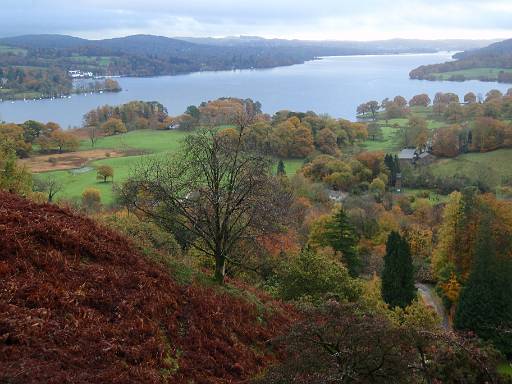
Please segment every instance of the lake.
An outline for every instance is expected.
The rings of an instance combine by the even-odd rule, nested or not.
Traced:
[[[21,122],[30,119],[46,122],[54,121],[65,127],[80,126],[84,113],[103,104],[117,105],[133,100],[158,101],[165,105],[171,115],[181,114],[189,105],[226,96],[249,98],[260,101],[265,112],[272,113],[282,109],[301,111],[311,110],[320,113],[327,113],[333,116],[354,119],[356,107],[363,102],[374,99],[380,101],[385,98],[401,95],[408,99],[416,94],[426,93],[432,97],[437,91],[454,92],[461,96],[470,91],[483,94],[494,88],[504,91],[512,85],[476,81],[456,82],[434,82],[409,79],[408,72],[421,65],[444,62],[451,59],[451,53],[443,52],[432,54],[417,54],[329,57],[298,65],[261,70],[247,70],[193,73],[186,75],[145,78],[118,78],[123,90],[118,94],[73,95],[70,99],[6,102],[0,103],[0,119],[11,122]]]

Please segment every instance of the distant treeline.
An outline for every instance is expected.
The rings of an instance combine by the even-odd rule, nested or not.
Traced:
[[[252,40],[239,39],[236,43],[228,39],[192,39],[188,41],[158,36],[140,35],[101,40],[87,40],[63,35],[32,35],[0,39],[0,46],[6,46],[10,48],[0,52],[0,64],[19,66],[48,67],[54,66],[67,70],[73,69],[92,72],[99,75],[151,76],[160,75],[169,75],[209,70],[219,70],[267,68],[297,64],[323,56],[344,55],[389,54],[408,52],[436,52],[439,43],[417,41],[355,42],[318,42],[256,39]],[[477,42],[462,42],[457,46],[472,47]]]
[[[10,66],[0,66],[0,99],[8,99],[17,98],[18,95],[24,93],[29,97],[49,97],[71,93],[73,88],[72,81],[64,70],[55,67],[47,68],[25,68]]]
[[[0,67],[0,99],[4,100],[59,97],[78,92],[96,92],[100,91],[111,92],[117,92],[121,90],[119,83],[112,79],[107,79],[94,81],[90,81],[74,86],[73,82],[67,72],[60,68],[54,66],[46,68],[42,67],[18,67],[12,66]]]

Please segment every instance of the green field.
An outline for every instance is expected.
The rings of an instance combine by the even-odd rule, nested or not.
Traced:
[[[454,76],[463,76],[466,80],[477,79],[482,79],[497,80],[498,76],[500,72],[512,73],[512,68],[474,68],[472,69],[461,70],[439,73],[434,73],[433,76],[438,80],[450,80]]]
[[[109,56],[96,56],[98,57],[84,56],[75,55],[71,57],[70,56],[69,60],[76,63],[76,64],[93,65],[108,66],[111,62],[113,58]]]
[[[397,129],[390,126],[386,126],[382,128],[383,137],[382,140],[366,140],[362,146],[365,150],[370,151],[383,151],[387,153],[393,153],[398,152],[398,147],[396,143],[395,137]]]
[[[397,153],[400,149],[396,139],[396,135],[398,130],[395,126],[403,127],[408,124],[408,118],[398,118],[386,120],[381,117],[377,118],[378,123],[383,124],[382,129],[383,136],[381,140],[371,140],[369,139],[364,142],[362,146],[365,150],[372,151],[383,151],[387,153]],[[429,130],[434,130],[447,125],[446,123],[436,120],[431,119],[431,108],[419,107],[413,107],[411,109],[414,115],[418,115],[426,118]]]
[[[137,150],[147,152],[145,155],[97,160],[87,165],[93,169],[80,174],[72,171],[57,171],[40,174],[39,177],[55,177],[66,187],[57,195],[57,199],[79,200],[84,189],[92,187],[100,190],[103,204],[108,205],[113,202],[113,186],[125,180],[133,167],[144,158],[161,154],[177,152],[182,142],[188,133],[180,131],[160,131],[142,130],[140,131],[133,131],[123,135],[112,136],[99,139],[95,146],[96,149],[115,150]],[[104,183],[96,180],[96,172],[93,168],[100,165],[108,165],[114,168],[114,183]],[[288,175],[294,174],[303,164],[303,159],[290,159],[285,161],[285,168]],[[84,150],[91,149],[90,141],[82,141],[79,149]]]
[[[443,176],[464,175],[472,179],[478,179],[483,180],[493,186],[498,186],[502,184],[504,180],[512,180],[512,168],[511,164],[512,158],[512,149],[500,149],[495,151],[484,153],[470,153],[461,155],[453,159],[443,159],[439,160],[430,166],[435,176]]]
[[[448,195],[442,195],[432,190],[426,189],[403,188],[403,194],[409,197],[414,197],[417,199],[426,199],[431,205],[435,205],[441,203],[445,203],[448,199]],[[422,194],[428,193],[428,198],[424,198]]]

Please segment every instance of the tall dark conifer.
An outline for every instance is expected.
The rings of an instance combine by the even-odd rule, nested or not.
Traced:
[[[342,261],[348,269],[349,274],[353,277],[357,276],[359,274],[360,266],[360,259],[357,250],[357,237],[354,228],[350,222],[348,217],[343,209],[340,209],[334,216],[333,220],[327,225],[324,235],[326,244],[330,245],[333,249],[341,253]]]
[[[474,332],[483,339],[492,341],[495,346],[508,356],[512,356],[512,263],[508,257],[500,257],[497,252],[496,245],[491,232],[491,225],[490,220],[484,220],[479,227],[479,232],[476,246],[474,263],[472,271],[466,285],[461,292],[454,322],[455,328],[461,330],[469,330]]]
[[[384,267],[382,277],[382,296],[385,302],[392,307],[398,306],[404,308],[410,304],[416,296],[416,289],[414,285],[414,273],[411,254],[409,245],[405,239],[401,237],[398,233],[393,231],[388,237],[386,248],[386,254],[384,258]]]
[[[279,160],[277,167],[277,176],[286,176],[286,172],[284,162],[281,160]]]

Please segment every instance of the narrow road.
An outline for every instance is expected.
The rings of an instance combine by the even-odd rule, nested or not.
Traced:
[[[425,304],[433,308],[440,318],[441,320],[441,324],[446,330],[450,330],[451,328],[448,320],[448,316],[440,298],[435,292],[433,285],[418,283],[415,285],[419,293]]]

